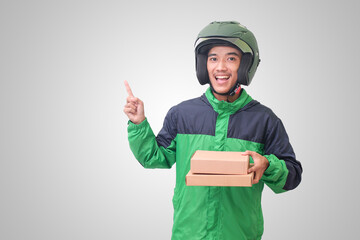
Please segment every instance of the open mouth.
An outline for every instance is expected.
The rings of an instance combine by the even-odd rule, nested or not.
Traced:
[[[227,80],[231,77],[229,76],[215,76],[216,80],[220,80],[218,79],[223,80]]]
[[[226,75],[222,76],[215,76],[216,81],[219,83],[224,83],[228,81],[230,77],[229,75]]]

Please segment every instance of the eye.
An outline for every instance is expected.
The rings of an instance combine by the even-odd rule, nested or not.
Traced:
[[[210,57],[209,56],[208,61],[214,62],[217,61],[217,58],[215,57]]]
[[[236,61],[236,58],[234,57],[229,57],[228,60],[231,61]]]

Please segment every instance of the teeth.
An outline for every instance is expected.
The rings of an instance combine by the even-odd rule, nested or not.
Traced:
[[[228,79],[230,77],[228,76],[216,76],[217,79]]]

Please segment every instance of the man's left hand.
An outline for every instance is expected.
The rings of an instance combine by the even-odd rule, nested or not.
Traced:
[[[254,172],[254,177],[253,184],[257,184],[260,180],[263,174],[268,167],[269,166],[269,162],[268,159],[261,155],[253,151],[247,151],[243,152],[243,155],[250,156],[251,156],[254,162],[254,166],[248,169],[248,173]]]

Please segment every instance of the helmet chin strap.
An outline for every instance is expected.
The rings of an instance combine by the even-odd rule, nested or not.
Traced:
[[[212,85],[210,81],[210,87],[212,91],[219,95],[224,96],[232,96],[240,92],[241,88],[241,84],[237,81],[231,89],[226,93],[220,93],[215,90]]]

